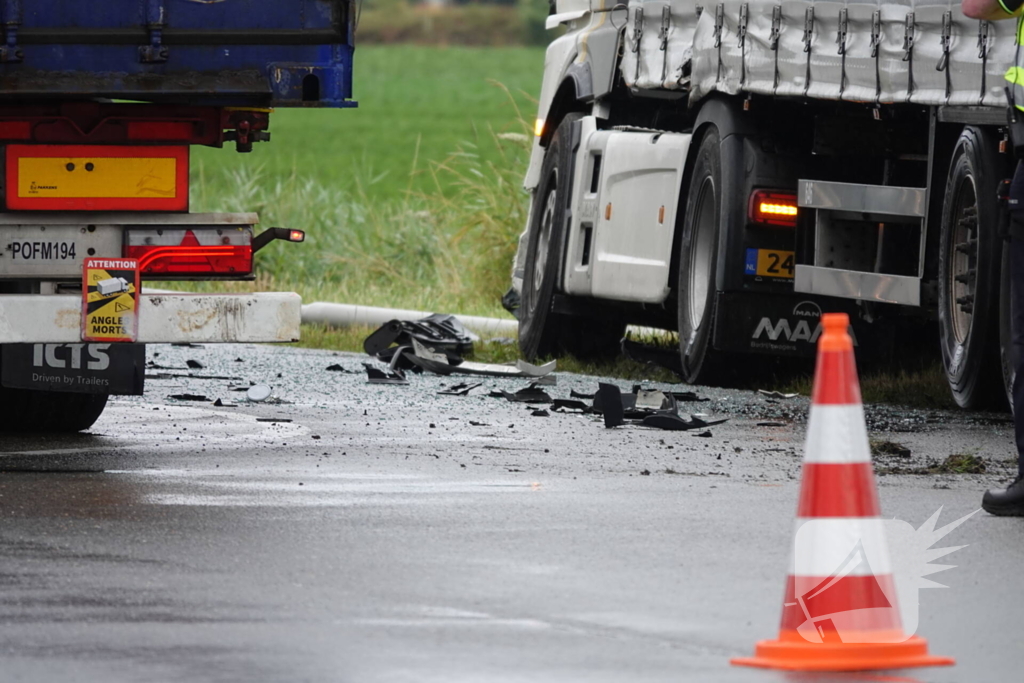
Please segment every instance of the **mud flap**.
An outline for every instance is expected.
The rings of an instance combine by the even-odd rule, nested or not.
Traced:
[[[799,357],[809,357],[815,354],[817,340],[821,333],[820,319],[823,312],[847,312],[852,321],[850,332],[856,346],[858,337],[867,334],[866,325],[858,319],[856,303],[803,295],[786,295],[740,292],[718,292],[715,301],[715,328],[713,332],[713,344],[715,349],[728,352],[744,352]]]
[[[37,344],[6,344],[0,347],[0,383],[3,387],[61,392],[142,395],[144,387],[145,361],[145,344],[80,343],[68,344]]]

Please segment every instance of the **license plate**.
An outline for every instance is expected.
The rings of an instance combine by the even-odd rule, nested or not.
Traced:
[[[77,257],[77,246],[75,241],[63,240],[35,240],[31,241],[15,241],[10,244],[10,257],[13,263],[36,263],[48,261],[74,261]]]
[[[745,274],[751,276],[791,279],[794,277],[795,253],[791,251],[761,249],[747,248],[745,267]]]
[[[24,225],[6,226],[0,225],[0,279],[14,277],[29,276],[59,278],[80,278],[83,259],[93,256],[119,256],[121,252],[122,231],[118,227],[108,225],[54,226]]]

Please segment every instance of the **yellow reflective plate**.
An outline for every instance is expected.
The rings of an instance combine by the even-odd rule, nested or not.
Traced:
[[[155,158],[77,157],[20,157],[18,161],[18,196],[24,198],[158,198],[175,197],[177,160],[169,157]]]

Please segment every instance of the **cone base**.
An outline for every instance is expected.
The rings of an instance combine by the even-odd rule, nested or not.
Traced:
[[[928,655],[927,640],[913,635],[905,641],[896,643],[875,643],[827,644],[788,640],[762,641],[757,643],[754,657],[733,658],[730,662],[735,665],[798,671],[855,671],[893,669],[929,666],[943,666],[956,664],[953,658]]]

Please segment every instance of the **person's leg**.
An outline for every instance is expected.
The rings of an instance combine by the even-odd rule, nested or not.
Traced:
[[[1018,468],[1020,476],[1024,476],[1024,239],[1015,236],[1011,238],[1010,247],[1011,292],[1011,327],[1012,341],[1011,350],[1015,374],[1012,388],[1016,445],[1018,454]]]
[[[1008,204],[1011,220],[1010,228],[1011,328],[1011,351],[1015,374],[1012,390],[1014,406],[1015,441],[1018,453],[1018,477],[1008,488],[988,490],[983,497],[982,507],[991,514],[1010,516],[1024,516],[1024,161],[1020,161],[1017,166],[1011,186]]]

